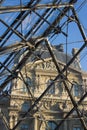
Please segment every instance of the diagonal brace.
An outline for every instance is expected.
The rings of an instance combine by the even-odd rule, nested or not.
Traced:
[[[76,106],[76,104],[75,99],[74,101],[72,94],[71,96],[70,90],[69,90],[66,82],[65,81],[65,77],[63,73],[62,74],[58,64],[55,56],[52,51],[50,44],[47,39],[46,44],[47,46],[53,61],[57,69],[58,73],[59,73],[61,78],[63,81],[62,81],[69,96],[71,100],[74,107]],[[76,108],[76,111],[79,117],[82,124],[84,128],[84,130],[87,130],[87,129],[86,125],[84,121],[81,117],[80,111],[79,113],[77,106]],[[67,81],[67,78],[66,79]]]

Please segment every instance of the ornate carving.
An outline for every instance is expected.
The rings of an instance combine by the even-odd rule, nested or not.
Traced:
[[[56,101],[51,101],[53,100],[49,101],[45,101],[42,103],[43,107],[43,109],[55,111],[55,110],[58,111],[60,110],[60,104]]]
[[[56,68],[53,62],[52,61],[48,61],[43,63],[37,64],[36,69],[40,69],[49,70],[56,70]]]
[[[44,103],[44,108],[48,110],[50,109],[51,105],[51,103],[47,101],[45,102]]]

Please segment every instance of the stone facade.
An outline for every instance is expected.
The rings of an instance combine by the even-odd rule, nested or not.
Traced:
[[[11,97],[9,111],[9,115],[10,121],[9,119],[10,128],[12,129],[20,119],[21,120],[23,121],[20,123],[16,129],[19,130],[50,130],[48,129],[54,130],[54,129],[57,125],[72,108],[73,106],[71,101],[64,86],[63,82],[60,78],[54,82],[54,83],[51,87],[43,97],[36,105],[27,115],[26,117],[22,119],[22,117],[34,103],[34,102],[44,91],[55,78],[58,74],[58,73],[54,64],[51,58],[48,58],[43,61],[39,60],[34,63],[27,63],[23,68],[20,75],[21,79],[15,79],[12,84]],[[84,89],[82,85],[83,80],[82,77],[82,72],[74,68],[70,67],[67,71],[67,79],[69,80],[65,80],[66,83],[74,99],[74,100],[78,102],[80,98],[84,93]],[[59,130],[63,129],[66,130],[83,130],[83,128],[79,119],[75,110],[66,120],[61,126]],[[87,102],[85,101],[82,103],[85,104],[85,111],[87,111]],[[80,104],[79,109],[81,110],[84,108]],[[63,68],[64,64],[60,63],[61,68]],[[25,81],[25,85],[23,81],[23,79]]]
[[[55,65],[48,53],[47,50],[45,54],[43,53],[42,57],[39,58],[41,59],[34,59],[34,56],[31,56],[31,60],[27,62],[23,68],[22,69],[17,78],[14,79],[11,84],[11,89],[9,95],[6,91],[5,94],[6,98],[4,101],[0,102],[1,110],[5,115],[3,116],[1,113],[1,119],[3,121],[2,126],[3,130],[6,129],[14,129],[17,123],[18,124],[16,128],[16,130],[54,130],[58,124],[60,124],[61,121],[73,107],[73,104],[69,96],[65,87],[66,85],[69,91],[69,92],[72,96],[73,99],[77,104],[80,99],[86,92],[87,80],[87,73],[84,73],[80,68],[79,63],[75,60],[70,66],[64,73],[65,74],[61,74],[63,78],[60,77]],[[59,130],[84,130],[82,124],[78,115],[76,111],[74,110],[70,115],[62,124],[58,129]],[[53,50],[57,58],[57,61],[61,70],[63,69],[66,64],[65,65],[65,60],[66,56],[65,56],[64,52],[59,52],[59,49],[58,51],[54,48]],[[86,97],[81,104],[80,103],[78,107],[79,109],[81,115],[82,113],[82,119],[85,115],[86,117],[87,107],[87,100]],[[44,93],[44,92],[48,87],[50,85],[50,89]],[[68,56],[67,60],[70,60],[71,56]],[[17,62],[18,64],[18,59],[16,56]],[[37,53],[39,51],[36,51],[36,55]],[[4,116],[6,118],[2,119]],[[85,117],[85,121],[86,123],[86,119]]]

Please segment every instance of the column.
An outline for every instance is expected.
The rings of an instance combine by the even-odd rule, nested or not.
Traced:
[[[17,119],[18,119],[16,114],[15,119],[15,126],[17,123]]]
[[[13,118],[14,117],[10,116],[10,123],[9,121],[10,129],[14,128],[13,127]]]
[[[38,130],[38,126],[37,122],[38,124],[37,117],[35,117],[35,121],[34,124],[35,122],[34,126],[34,130]]]

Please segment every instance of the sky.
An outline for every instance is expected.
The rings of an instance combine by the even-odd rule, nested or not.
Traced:
[[[62,43],[64,47],[64,52],[69,54],[72,55],[72,50],[73,48],[77,48],[79,49],[84,43],[83,39],[76,23],[77,22],[71,22],[67,25],[67,22],[66,25],[63,29],[64,32],[68,34],[68,37],[64,36],[62,33],[58,34],[57,34],[52,38],[49,37],[48,40],[49,38],[50,43],[54,45],[54,44],[58,45]],[[86,35],[87,37],[87,0],[77,0],[77,3],[75,5],[75,9],[81,24],[83,28]],[[33,11],[32,13],[28,13],[30,14],[22,21],[22,34],[25,35],[31,28],[35,23],[38,20],[39,16],[37,18],[36,15]],[[6,13],[0,14],[0,19],[4,20],[7,24],[8,25],[10,26],[13,20],[18,16],[19,12],[15,12],[13,13]],[[82,68],[85,71],[87,71],[87,48],[85,48],[80,54],[80,60]],[[21,40],[20,39],[16,34],[13,34],[7,41],[5,45],[6,46],[10,45]],[[2,5],[3,6],[7,6],[20,5],[20,0],[5,0]],[[39,35],[40,36],[48,26],[48,24],[44,23],[42,27],[41,26],[35,34],[35,37]],[[2,39],[3,34],[7,28],[1,21],[0,23],[0,36]],[[48,20],[51,23],[56,16],[59,12],[60,11],[56,10]],[[7,55],[3,55],[0,57],[0,61],[2,61],[3,62]],[[21,0],[21,3],[26,5],[29,0]],[[44,9],[36,11],[41,15],[42,15],[44,11]],[[45,3],[50,2],[53,0],[46,1],[48,0],[43,0],[40,2]],[[68,18],[63,18],[65,19],[61,20],[60,25],[62,25],[62,23]],[[21,26],[20,25],[17,29],[20,33],[21,31]],[[36,30],[34,29],[30,35],[30,36],[33,35]],[[5,39],[1,41],[1,46],[6,39],[6,38]],[[71,16],[70,15],[72,14],[71,11],[67,15]],[[63,2],[67,2],[67,0],[62,0]],[[43,23],[42,22],[42,20],[41,22],[38,26]],[[7,36],[12,32],[10,31]],[[16,26],[17,25],[13,26],[16,27]]]
[[[57,37],[55,43],[54,41],[54,45],[56,43],[57,45],[57,42],[63,43],[65,50],[66,52],[66,40],[67,38],[67,45],[68,43],[67,50],[69,54],[72,54],[72,49],[74,48],[78,48],[78,49],[84,44],[83,39],[80,32],[78,27],[76,23],[74,22],[73,22],[69,24],[68,27],[68,37],[66,38],[65,37],[61,35]],[[76,12],[79,20],[83,28],[84,32],[87,38],[87,0],[85,0],[85,2],[81,0],[77,0],[77,4],[75,6]],[[84,71],[87,71],[87,46],[80,54],[80,60],[81,66]],[[79,5],[82,5],[80,4],[84,2],[85,4],[80,8],[79,9]]]

